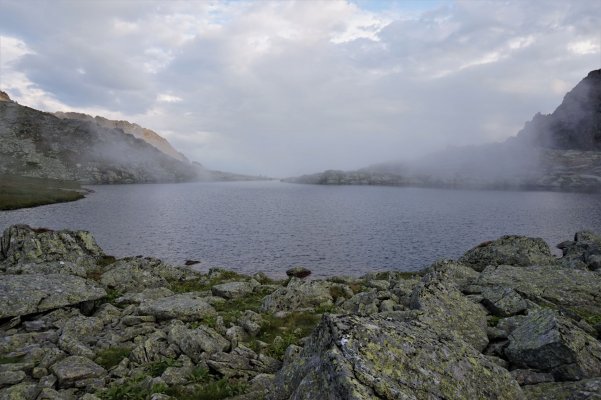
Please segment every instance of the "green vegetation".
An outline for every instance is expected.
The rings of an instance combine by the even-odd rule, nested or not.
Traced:
[[[12,357],[8,356],[1,356],[0,359],[0,365],[9,364],[13,364],[21,362],[21,360],[25,357],[23,356],[16,356]]]
[[[169,282],[169,289],[176,293],[183,293],[197,291],[203,291],[210,290],[212,286],[229,281],[236,280],[248,280],[248,277],[237,273],[233,271],[219,270],[213,277],[204,277],[204,279],[183,281],[173,281]]]
[[[208,369],[201,367],[196,367],[191,375],[190,380],[196,384],[182,387],[180,386],[168,388],[165,393],[177,399],[184,400],[219,400],[239,395],[244,394],[247,389],[247,384],[243,382],[234,379],[218,378],[210,374]]]
[[[496,327],[498,324],[501,318],[497,316],[492,315],[488,317],[487,322],[488,326],[492,327]]]
[[[153,377],[159,376],[163,374],[167,368],[180,366],[177,360],[171,358],[168,358],[150,363],[145,367],[145,371],[149,373]]]
[[[117,365],[125,358],[128,357],[131,351],[129,348],[123,347],[115,347],[113,348],[108,348],[100,351],[96,357],[95,362],[103,367],[108,370]]]
[[[601,324],[601,315],[592,313],[586,310],[580,309],[574,310],[575,314],[576,313],[588,323],[589,325],[594,326],[598,324]]]
[[[293,344],[298,345],[301,339],[309,335],[318,323],[321,316],[314,313],[304,312],[289,313],[285,318],[277,318],[271,315],[263,315],[264,323],[260,332],[256,339],[268,344],[268,346],[263,352],[270,356],[281,360],[288,346]]]
[[[62,181],[49,179],[25,177],[10,175],[0,175],[0,210],[7,210],[31,207],[55,203],[73,201],[83,198],[80,185],[76,182]]]
[[[120,291],[115,289],[107,289],[106,292],[107,292],[107,296],[103,299],[101,300],[105,303],[108,303],[118,307],[120,306],[116,304],[116,299],[122,296],[124,294]]]
[[[102,400],[147,400],[153,393],[166,393],[169,388],[165,385],[154,385],[150,388],[148,377],[140,375],[122,383],[113,385],[97,394]]]

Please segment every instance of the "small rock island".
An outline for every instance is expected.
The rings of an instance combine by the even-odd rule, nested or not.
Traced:
[[[0,241],[0,399],[236,399],[240,400],[265,399],[601,399],[601,237],[589,232],[578,232],[572,240],[558,244],[564,255],[556,258],[543,240],[509,235],[477,246],[458,260],[442,260],[419,272],[373,272],[360,277],[333,277],[323,280],[310,280],[306,271],[278,282],[259,272],[250,277],[217,268],[200,272],[185,266],[169,265],[157,259],[139,256],[117,259],[104,253],[90,233],[83,231],[55,231],[18,225],[6,228]]]

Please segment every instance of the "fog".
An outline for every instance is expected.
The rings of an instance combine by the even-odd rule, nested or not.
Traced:
[[[560,103],[565,93],[601,63],[601,4],[597,1],[434,1],[414,2],[410,1],[182,2],[83,2],[61,1],[31,4],[9,0],[0,3],[0,87],[19,103],[47,111],[74,111],[137,123],[166,137],[176,149],[211,169],[277,177],[284,177],[330,169],[351,170],[385,162],[448,172],[447,166],[494,175],[500,171],[527,170],[537,158],[529,154],[518,158],[487,149],[485,143],[502,142],[516,134],[536,112],[551,113]],[[445,149],[478,146],[479,151]]]

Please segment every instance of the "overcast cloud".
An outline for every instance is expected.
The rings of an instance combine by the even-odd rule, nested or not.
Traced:
[[[132,121],[159,132],[188,157],[211,168],[281,177],[313,172],[329,168],[352,169],[383,161],[401,160],[454,145],[471,144],[502,140],[513,135],[538,111],[549,113],[561,102],[562,96],[591,70],[601,68],[601,2],[597,0],[561,1],[334,1],[227,1],[47,1],[1,0],[0,5],[0,87],[21,104],[48,111],[77,111]]]

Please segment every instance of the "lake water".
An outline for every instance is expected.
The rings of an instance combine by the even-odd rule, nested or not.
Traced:
[[[95,193],[80,201],[20,210],[0,212],[0,230],[18,222],[40,227],[90,230],[106,253],[118,256],[146,255],[158,257],[170,262],[181,263],[188,259],[201,260],[200,269],[219,266],[247,273],[262,271],[274,276],[282,276],[287,267],[301,265],[310,268],[316,276],[339,275],[356,275],[378,270],[418,270],[441,258],[456,258],[480,242],[508,234],[517,234],[542,237],[552,246],[564,240],[571,239],[576,231],[586,229],[601,231],[601,196],[590,194],[534,192],[440,190],[418,188],[298,185],[278,182],[247,182],[243,183],[204,183],[91,186]]]

